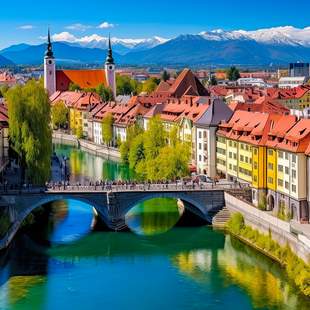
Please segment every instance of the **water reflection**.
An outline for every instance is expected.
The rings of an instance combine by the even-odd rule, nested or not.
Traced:
[[[18,248],[11,248],[7,265],[1,265],[9,274],[7,281],[0,284],[0,309],[67,309],[69,304],[72,309],[88,309],[108,308],[108,309],[232,309],[232,305],[239,309],[309,309],[309,302],[297,295],[295,290],[286,279],[280,267],[258,253],[222,234],[205,227],[199,228],[175,228],[166,233],[146,238],[142,238],[132,233],[95,232],[86,235],[80,240],[69,245],[62,244],[52,247],[46,252],[25,239],[21,240]],[[31,255],[32,259],[25,262],[23,258]],[[27,255],[20,253],[26,251]]]
[[[58,156],[65,156],[69,158],[68,165],[69,163],[70,179],[71,182],[83,182],[103,180],[124,180],[133,179],[133,172],[129,170],[128,166],[122,164],[114,161],[105,159],[91,154],[81,150],[74,147],[58,144],[54,144],[54,150]]]
[[[56,244],[73,242],[79,239],[83,236],[87,234],[92,230],[92,226],[94,221],[94,214],[93,210],[91,206],[82,202],[75,200],[64,200],[52,202],[50,205],[52,209],[49,220],[53,222],[53,228],[52,228],[48,237],[51,242]]]
[[[127,213],[125,218],[127,226],[134,232],[137,234],[147,236],[165,233],[169,230],[174,227],[182,215],[184,210],[181,202],[171,198],[155,198],[143,202],[138,204]]]

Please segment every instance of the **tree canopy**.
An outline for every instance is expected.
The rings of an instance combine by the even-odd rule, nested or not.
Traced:
[[[69,113],[69,109],[68,109],[63,101],[57,101],[51,108],[51,113],[53,128],[63,128],[67,125],[68,121]]]
[[[240,78],[240,74],[238,69],[234,66],[230,67],[227,71],[227,78],[231,81],[235,81],[239,79]]]
[[[190,157],[190,148],[189,144],[181,142],[179,138],[177,126],[172,127],[168,133],[158,115],[149,121],[147,130],[143,132],[142,130],[134,136],[127,132],[127,140],[121,146],[122,161],[126,163],[128,161],[130,168],[134,170],[140,179],[157,180],[166,180],[184,176],[188,174],[188,165]],[[134,132],[134,128],[132,128],[132,132]]]
[[[106,113],[108,114],[104,116],[102,120],[102,138],[105,144],[109,146],[112,141],[113,137],[113,115],[110,113]]]
[[[124,76],[118,75],[116,77],[117,95],[132,95],[130,94],[136,95],[140,93],[142,89],[142,84],[137,81],[133,79],[128,76]]]
[[[149,94],[154,91],[157,87],[160,81],[159,79],[155,78],[151,78],[147,80],[143,83],[142,90],[142,91],[148,94]]]
[[[170,75],[165,69],[162,74],[162,75],[161,79],[166,82],[166,81],[170,79]]]
[[[106,87],[102,84],[99,84],[96,89],[96,93],[100,96],[103,102],[107,102],[112,101],[115,99],[113,93],[112,89],[110,87]]]
[[[52,132],[50,127],[51,119],[50,103],[48,95],[43,86],[35,81],[33,80],[27,82],[25,86],[16,86],[10,89],[6,94],[6,100],[8,104],[9,124],[10,142],[13,149],[17,154],[19,158],[22,171],[22,179],[26,175],[28,180],[36,184],[42,184],[49,179],[50,171],[52,147]]]
[[[79,91],[83,89],[77,84],[75,83],[70,83],[69,87],[69,91]]]

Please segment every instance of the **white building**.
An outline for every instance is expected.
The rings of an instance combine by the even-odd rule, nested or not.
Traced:
[[[269,87],[271,87],[271,85],[267,84],[263,79],[259,78],[240,78],[237,80],[237,84],[240,86],[252,86],[264,88]]]
[[[281,77],[279,80],[279,85],[278,83],[279,88],[294,88],[302,85],[306,83],[307,82],[307,78],[305,77]]]
[[[206,174],[213,179],[216,175],[216,131],[218,126],[221,121],[227,122],[232,116],[233,112],[222,100],[218,99],[214,99],[209,107],[199,120],[197,120],[194,124],[196,131],[195,137],[196,155],[196,160],[197,172]]]

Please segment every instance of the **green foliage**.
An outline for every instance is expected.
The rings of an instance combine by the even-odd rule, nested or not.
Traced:
[[[6,94],[9,89],[9,86],[5,84],[1,86],[0,87],[0,97],[5,97]]]
[[[161,79],[166,82],[166,81],[170,79],[170,75],[165,69],[164,72],[162,74]]]
[[[185,143],[181,143],[178,138],[178,127],[172,128],[169,134],[165,130],[160,118],[157,116],[149,120],[148,128],[145,132],[139,127],[131,127],[127,132],[127,141],[122,144],[120,151],[123,162],[129,162],[130,168],[135,170],[136,174],[142,179],[155,180],[174,179],[178,177],[182,177],[188,174],[188,165],[190,157],[190,146]],[[170,144],[167,144],[167,138],[169,135]]]
[[[104,116],[102,120],[102,138],[105,144],[109,146],[112,141],[113,137],[113,115],[110,113],[106,113],[108,114]]]
[[[213,75],[212,74],[210,81],[210,85],[213,86],[217,85],[218,83],[216,77]]]
[[[141,135],[136,136],[134,140],[132,141],[131,146],[129,152],[129,157],[128,155],[129,162],[129,166],[131,169],[135,169],[138,163],[141,161],[145,160],[144,138],[144,136],[143,134],[139,134]]]
[[[279,260],[283,266],[284,266],[288,276],[296,285],[305,296],[310,296],[310,266],[294,254],[291,249],[288,245],[284,247],[280,246],[277,242],[273,240],[270,231],[268,235],[260,233],[259,231],[249,226],[244,225],[244,221],[243,217],[241,213],[235,213],[228,222],[227,225],[228,230],[235,234],[244,238],[249,241],[254,245],[265,251]]]
[[[117,95],[132,95],[130,94],[136,95],[140,93],[142,89],[142,84],[137,81],[133,79],[132,80],[129,76],[125,76],[117,75],[116,77]]]
[[[7,208],[1,208],[4,210],[0,211],[0,240],[6,234],[8,230],[11,225],[10,218]]]
[[[75,136],[76,134],[77,139],[82,139],[83,137],[83,130],[82,126],[78,126],[75,131]]]
[[[42,85],[31,79],[25,86],[16,86],[10,89],[6,95],[6,100],[8,104],[9,124],[10,141],[12,147],[18,155],[23,172],[23,178],[26,169],[28,180],[36,184],[43,184],[48,180],[50,173],[50,160],[52,149],[52,134],[50,126],[51,120],[50,101],[47,93]]]
[[[79,85],[74,83],[70,83],[69,87],[69,91],[79,91],[83,89],[79,86]]]
[[[227,71],[227,78],[231,81],[235,81],[239,79],[240,78],[240,74],[238,69],[234,66],[230,67]]]
[[[142,91],[148,94],[149,94],[154,91],[157,87],[160,81],[156,78],[151,78],[147,80],[143,83],[142,90]]]
[[[68,120],[69,113],[69,109],[68,109],[63,101],[59,101],[53,105],[51,109],[51,113],[53,128],[56,128],[63,127],[67,124]]]
[[[261,198],[260,196],[260,202],[259,200],[258,208],[263,211],[265,211],[267,208],[267,201],[265,193]]]
[[[284,201],[280,201],[279,204],[278,208],[278,212],[277,217],[282,220],[285,221],[289,221],[291,219],[291,215],[290,213],[286,211],[286,207]]]
[[[100,96],[103,102],[107,102],[115,100],[114,99],[114,97],[112,89],[110,87],[106,87],[102,84],[100,84],[96,89],[96,93]]]

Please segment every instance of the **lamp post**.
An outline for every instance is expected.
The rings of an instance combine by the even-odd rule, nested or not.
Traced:
[[[65,191],[65,187],[67,176],[67,161],[69,159],[65,156],[63,157],[64,167],[64,181],[63,188]]]

